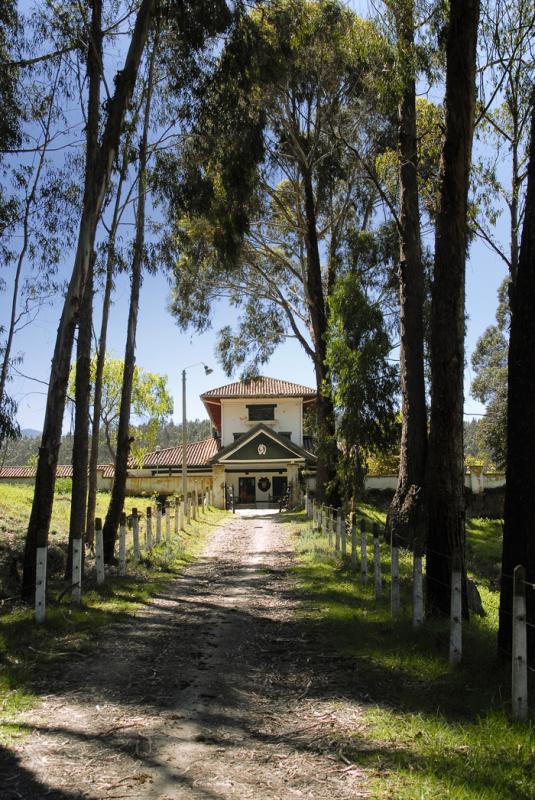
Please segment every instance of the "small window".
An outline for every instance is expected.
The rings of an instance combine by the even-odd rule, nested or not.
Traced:
[[[256,405],[248,405],[249,419],[251,421],[260,421],[275,420],[275,411],[276,405],[254,404]]]

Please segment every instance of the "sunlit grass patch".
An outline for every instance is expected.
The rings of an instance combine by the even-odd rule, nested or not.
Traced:
[[[389,547],[381,544],[384,585],[383,599],[375,601],[369,537],[368,585],[361,586],[359,562],[353,574],[348,557],[345,562],[328,547],[327,537],[310,532],[311,524],[302,517],[301,521],[293,520],[298,564],[293,568],[304,596],[302,616],[312,638],[328,652],[338,652],[354,663],[353,689],[364,702],[365,729],[355,733],[353,749],[344,748],[344,757],[369,771],[372,797],[411,800],[415,798],[455,798],[461,800],[535,799],[535,735],[532,725],[510,722],[510,671],[496,659],[496,641],[498,594],[492,583],[493,560],[501,531],[498,523],[480,520],[470,521],[471,569],[479,581],[486,617],[473,617],[463,630],[463,664],[455,669],[448,662],[449,629],[447,621],[426,621],[419,629],[413,629],[411,617],[411,554],[403,553],[400,559],[402,615],[393,620],[389,603]],[[381,515],[366,507],[366,518],[381,521]],[[535,684],[530,687],[531,697],[535,697]]]

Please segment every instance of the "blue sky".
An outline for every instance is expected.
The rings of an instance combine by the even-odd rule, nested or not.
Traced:
[[[213,309],[213,329],[202,335],[180,332],[168,311],[169,286],[164,275],[145,276],[142,290],[137,342],[137,361],[141,368],[167,375],[169,388],[175,400],[175,421],[181,420],[181,392],[180,373],[184,366],[203,361],[215,370],[208,378],[200,366],[188,369],[188,418],[207,416],[198,395],[209,388],[230,382],[214,359],[216,332],[223,325],[236,323],[237,311],[222,302]],[[61,299],[57,298],[55,304],[43,308],[36,321],[17,336],[13,351],[25,358],[19,370],[30,378],[15,375],[9,391],[19,403],[19,420],[22,427],[42,428],[47,387],[38,381],[47,382],[57,326],[61,310]],[[477,339],[488,325],[493,323],[497,300],[497,289],[505,274],[503,263],[479,240],[472,244],[467,270],[467,334],[466,343],[467,365],[465,375],[465,413],[482,413],[485,409],[468,395],[471,381],[470,357]],[[289,340],[262,370],[264,374],[313,386],[315,382],[312,364],[295,340]],[[129,288],[127,277],[123,276],[118,279],[110,322],[108,350],[118,357],[123,355]],[[8,317],[9,292],[0,294],[0,323]],[[73,258],[67,253],[61,272],[67,276],[70,272]],[[500,220],[500,238],[504,241],[508,240],[504,220]],[[350,5],[363,12],[367,3],[354,0]],[[440,88],[436,88],[431,99],[440,103]],[[25,1],[20,5],[27,7],[32,4]]]
[[[181,369],[202,360],[214,369],[214,373],[206,377],[201,366],[188,369],[188,418],[207,416],[198,395],[207,389],[230,382],[217,363],[214,352],[217,328],[236,321],[236,310],[220,304],[214,308],[213,329],[201,335],[180,332],[168,311],[169,285],[164,275],[145,277],[142,291],[137,343],[137,361],[142,368],[167,375],[169,388],[175,400],[175,421],[181,420]],[[497,301],[497,289],[505,274],[503,265],[481,242],[474,242],[467,267],[467,367],[465,375],[465,412],[482,413],[483,407],[469,396],[470,375],[469,356],[483,330],[493,322]],[[20,369],[25,374],[43,381],[47,381],[61,305],[57,302],[52,306],[43,309],[35,323],[20,334],[16,342],[16,351],[24,354],[24,362]],[[295,341],[291,340],[280,348],[262,371],[267,375],[314,386],[313,365]],[[11,386],[11,392],[19,403],[19,420],[22,427],[42,429],[46,386],[16,376]],[[118,282],[110,322],[109,349],[115,356],[123,357],[129,282],[123,275]],[[3,293],[0,297],[0,318],[5,318],[7,310],[7,296]]]

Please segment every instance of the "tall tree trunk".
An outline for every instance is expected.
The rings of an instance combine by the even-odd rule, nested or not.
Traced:
[[[142,0],[138,11],[130,45],[123,68],[116,76],[114,95],[109,103],[105,129],[96,161],[96,169],[83,205],[76,255],[59,325],[52,361],[43,432],[38,459],[33,504],[26,539],[22,593],[24,598],[29,600],[33,595],[35,586],[36,556],[37,547],[47,547],[54,492],[55,478],[61,435],[74,333],[78,315],[81,296],[85,282],[95,237],[96,228],[118,147],[124,114],[133,92],[141,59],[153,16],[156,0]]]
[[[422,548],[424,540],[425,522],[423,512],[423,500],[427,447],[427,420],[424,371],[424,328],[423,324],[424,280],[421,252],[419,198],[417,165],[416,94],[413,62],[414,52],[414,11],[412,2],[406,2],[397,13],[398,49],[401,54],[401,68],[405,71],[403,92],[398,108],[399,132],[398,144],[399,150],[400,209],[399,214],[400,272],[400,370],[402,401],[402,431],[398,485],[387,516],[387,536],[394,541]]]
[[[72,462],[73,470],[68,554],[65,575],[66,580],[71,579],[73,544],[74,540],[83,540],[86,517],[88,475],[89,425],[91,351],[94,255],[91,259],[84,292],[78,332],[76,370],[75,399],[75,419]]]
[[[327,311],[322,281],[321,266],[317,234],[316,215],[312,179],[309,171],[303,168],[302,173],[303,178],[306,227],[306,264],[305,295],[310,315],[315,354],[314,362],[317,391],[316,420],[317,428],[317,453],[318,457],[316,477],[317,495],[320,500],[337,505],[339,501],[336,467],[338,456],[337,452],[334,409],[330,393],[330,374],[326,363]]]
[[[112,220],[108,238],[106,262],[106,276],[102,309],[102,315],[95,369],[93,407],[93,413],[88,479],[88,487],[86,537],[87,544],[92,545],[94,540],[97,485],[97,473],[100,433],[100,419],[102,403],[102,384],[106,353],[107,333],[112,290],[116,251],[115,247],[121,207],[122,189],[125,178],[128,160],[125,151],[118,182]]]
[[[133,253],[130,300],[120,409],[117,436],[117,443],[114,478],[110,501],[103,529],[104,549],[104,558],[106,563],[111,563],[113,559],[116,536],[121,514],[123,510],[126,488],[128,460],[130,451],[130,413],[135,362],[136,335],[145,240],[145,199],[147,184],[147,151],[153,83],[154,64],[156,55],[157,41],[155,41],[150,58],[146,94],[146,100],[142,136],[139,155],[138,200],[136,218],[136,232]]]
[[[532,94],[531,132],[524,220],[515,282],[511,290],[511,317],[508,371],[507,450],[506,485],[498,646],[502,656],[511,653],[512,621],[513,570],[519,564],[526,568],[526,581],[535,585],[535,506],[533,499],[535,488],[535,418],[530,407],[535,397],[535,90]],[[535,626],[535,590],[527,589],[527,618],[531,626]],[[535,627],[528,627],[528,660],[535,666]]]
[[[426,592],[427,613],[449,615],[452,557],[458,551],[464,568],[465,523],[464,494],[463,406],[465,300],[465,266],[467,246],[467,202],[474,121],[476,48],[480,0],[451,0],[448,28],[445,109],[446,130],[441,159],[439,189],[440,206],[436,225],[434,282],[432,291],[431,366],[432,395],[428,463],[428,508]],[[466,615],[468,611],[465,601],[463,607]]]
[[[65,576],[66,581],[71,578],[72,568],[73,540],[83,540],[86,514],[88,467],[90,383],[93,283],[95,252],[90,256],[80,315],[77,349],[75,391],[75,423],[73,445],[73,472],[68,555]],[[98,150],[100,115],[100,95],[102,55],[102,0],[93,0],[90,36],[87,58],[87,71],[89,82],[87,123],[86,128],[86,162],[85,197],[89,195],[91,182],[96,169]]]

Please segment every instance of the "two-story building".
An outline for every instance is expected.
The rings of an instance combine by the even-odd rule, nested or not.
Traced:
[[[201,397],[215,430],[219,448],[210,460],[215,504],[223,508],[226,488],[231,487],[238,505],[268,505],[278,500],[290,486],[293,500],[297,500],[299,492],[299,469],[315,469],[316,458],[311,451],[311,438],[305,436],[303,430],[303,418],[316,402],[316,393],[313,389],[286,381],[261,376],[255,379],[236,382],[204,393]]]

